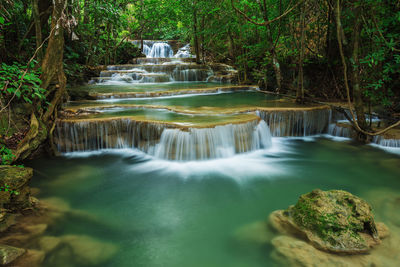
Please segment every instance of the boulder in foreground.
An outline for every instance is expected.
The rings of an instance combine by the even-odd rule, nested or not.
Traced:
[[[295,206],[290,206],[286,211],[275,211],[270,216],[270,223],[278,232],[302,238],[310,243],[318,249],[333,253],[350,254],[357,254],[368,253],[371,248],[381,243],[381,239],[389,234],[386,226],[379,227],[379,233],[375,222],[370,205],[365,201],[345,191],[338,190],[324,191],[317,189],[309,193],[301,196],[299,200]]]

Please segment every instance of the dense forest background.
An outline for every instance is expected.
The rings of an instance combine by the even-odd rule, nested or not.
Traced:
[[[51,142],[51,135],[60,105],[69,98],[65,86],[86,82],[99,65],[128,63],[133,57],[141,56],[140,48],[134,46],[129,40],[177,40],[191,43],[198,62],[226,62],[239,70],[239,84],[257,84],[264,90],[294,95],[299,103],[312,99],[347,102],[354,107],[354,113],[349,119],[361,135],[376,134],[364,115],[373,110],[385,118],[388,125],[397,121],[400,110],[400,1],[386,0],[176,0],[109,0],[0,0],[0,7],[0,120],[1,149],[3,163],[25,158],[47,140]]]

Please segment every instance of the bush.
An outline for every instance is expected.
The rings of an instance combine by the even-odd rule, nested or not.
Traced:
[[[136,58],[142,56],[139,48],[136,46],[131,42],[123,42],[116,50],[115,64],[125,64],[127,63],[134,58]]]
[[[8,165],[12,163],[15,157],[12,152],[11,150],[4,146],[5,145],[0,144],[0,165]]]
[[[28,67],[20,64],[15,61],[12,65],[8,65],[5,63],[0,64],[0,90],[1,98],[7,102],[16,99],[20,99],[27,103],[31,103],[36,100],[41,101],[45,100],[45,90],[40,87],[41,81],[39,78],[40,72],[32,69],[34,63],[33,61],[28,71],[26,71]]]

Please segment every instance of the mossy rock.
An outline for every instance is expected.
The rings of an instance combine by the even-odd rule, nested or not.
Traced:
[[[274,228],[283,233],[300,237],[307,240],[317,248],[330,252],[337,253],[352,254],[367,253],[374,246],[380,244],[380,237],[374,219],[370,205],[365,201],[345,191],[338,190],[324,191],[317,189],[307,194],[302,195],[296,205],[288,208],[287,210],[275,212],[270,216],[270,222]]]
[[[2,208],[15,212],[29,207],[30,205],[29,196],[30,198],[30,190],[28,184],[33,175],[33,169],[29,168],[10,166],[0,166],[0,186],[5,189],[7,185],[10,191],[5,192],[4,190],[0,190],[0,208]]]

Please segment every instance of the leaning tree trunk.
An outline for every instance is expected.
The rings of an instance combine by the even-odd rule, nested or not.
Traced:
[[[15,159],[22,160],[26,158],[48,139],[52,140],[51,136],[54,129],[57,111],[66,92],[66,79],[63,68],[64,33],[63,26],[64,15],[63,13],[66,6],[66,0],[54,0],[54,7],[52,15],[51,28],[48,45],[41,65],[42,71],[40,78],[42,81],[42,88],[46,89],[46,98],[50,105],[45,109],[33,107],[31,117],[30,128],[26,136],[19,144],[16,150],[14,151]],[[53,146],[52,141],[49,145]]]

